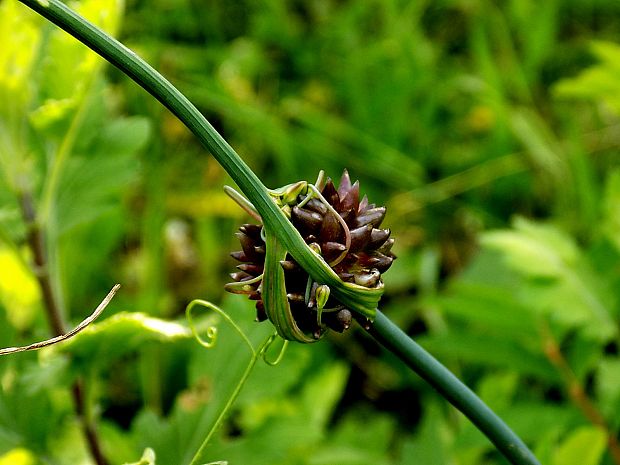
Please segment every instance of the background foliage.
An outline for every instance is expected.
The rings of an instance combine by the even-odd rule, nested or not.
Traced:
[[[336,179],[345,166],[374,202],[386,204],[398,259],[387,276],[382,309],[476,390],[533,448],[544,465],[619,464],[620,359],[618,355],[620,279],[620,174],[618,162],[620,96],[620,5],[615,1],[451,0],[300,1],[140,0],[83,0],[74,7],[136,50],[188,95],[271,188],[314,176],[321,167]],[[43,301],[26,234],[35,225],[44,232],[49,274],[66,318],[75,323],[87,316],[115,281],[125,286],[101,321],[71,343],[35,354],[0,359],[0,464],[20,465],[90,463],[68,392],[78,374],[87,381],[88,415],[97,421],[103,448],[111,463],[134,462],[151,446],[159,465],[187,464],[240,376],[249,355],[232,330],[221,324],[218,346],[207,352],[190,337],[181,313],[189,300],[199,297],[221,304],[257,343],[270,329],[252,322],[252,304],[221,290],[235,264],[227,252],[238,249],[233,233],[245,215],[221,191],[227,175],[175,119],[129,81],[81,46],[13,0],[0,1],[0,273],[0,346],[19,345],[50,336]],[[361,465],[366,464],[505,464],[478,432],[424,384],[357,330],[311,347],[292,345],[278,368],[259,365],[209,451],[211,458],[237,464]],[[24,200],[35,208],[35,223],[24,217]]]

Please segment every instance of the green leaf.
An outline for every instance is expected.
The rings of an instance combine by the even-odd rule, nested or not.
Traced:
[[[36,61],[37,49],[41,39],[42,32],[40,26],[41,20],[27,10],[23,8],[14,0],[8,0],[0,3],[0,41],[3,45],[0,49],[0,99],[4,102],[11,102],[11,105],[0,105],[0,115],[13,119],[10,115],[16,115],[25,110],[25,106],[29,103],[32,90],[29,79],[32,75],[32,69]]]
[[[65,420],[72,411],[69,397],[58,397],[60,383],[53,383],[46,389],[33,388],[28,384],[34,380],[31,376],[22,376],[23,371],[14,363],[3,370],[3,378],[4,382],[0,388],[0,451],[6,451],[27,444],[29,449],[34,453],[38,454],[47,450],[50,445],[49,438],[56,438],[64,434],[67,426]],[[21,360],[33,374],[38,364],[29,360],[36,356],[35,354],[23,355],[26,360]]]
[[[343,393],[349,373],[349,368],[346,364],[334,362],[330,364],[305,384],[303,393],[301,398],[309,424],[321,429],[326,427],[332,412]]]
[[[400,457],[397,463],[401,465],[443,465],[450,462],[449,457],[448,441],[449,429],[442,415],[441,410],[435,403],[429,403],[424,410],[424,415],[419,426],[415,437],[406,440],[403,445]]]
[[[552,382],[558,381],[558,375],[555,369],[543,355],[519,344],[519,342],[495,335],[490,332],[486,334],[466,333],[459,331],[454,331],[435,335],[421,337],[417,340],[425,349],[439,357],[445,357],[476,364],[503,368],[507,366],[523,374],[533,375]]]
[[[330,434],[328,443],[319,450],[307,462],[313,465],[329,465],[333,464],[362,465],[370,463],[377,464],[388,463],[387,455],[396,430],[396,421],[388,415],[374,412],[364,408],[360,408],[351,412],[337,424],[336,429]],[[360,425],[365,425],[361,429]]]
[[[500,251],[509,265],[516,270],[530,277],[551,279],[561,277],[565,268],[574,266],[579,256],[579,252],[573,240],[567,235],[554,227],[535,223],[519,217],[515,222],[515,230],[509,230],[493,231],[485,233],[482,238],[482,244],[486,247]]]
[[[620,251],[620,169],[615,169],[608,174],[606,181],[605,191],[602,208],[603,210],[603,223],[602,230],[605,235],[615,246],[618,251]]]
[[[620,408],[620,383],[617,381],[620,380],[620,359],[607,357],[599,361],[595,378],[596,396],[601,406],[602,411],[610,420],[617,427],[620,421],[617,414]]]
[[[35,457],[31,452],[26,449],[22,448],[16,448],[0,456],[0,465],[34,465],[38,462]]]
[[[142,456],[138,462],[131,463],[127,463],[124,465],[156,465],[156,456],[154,451],[150,448],[146,448]]]
[[[180,372],[186,376],[179,381],[188,387],[178,395],[170,414],[163,417],[149,410],[142,410],[133,422],[132,433],[135,442],[139,448],[150,447],[156,452],[158,465],[176,465],[189,463],[206,436],[237,385],[247,365],[250,355],[246,345],[241,343],[239,335],[229,324],[218,324],[217,341],[213,348],[207,349],[193,342],[187,344],[191,355],[189,360]],[[240,318],[237,323],[255,347],[274,331],[269,325],[256,325],[251,318]],[[229,315],[251,315],[253,310],[252,302],[229,295],[221,306]],[[213,321],[213,315],[206,313],[204,318],[193,317],[198,328]],[[210,446],[207,450],[212,461],[230,457],[224,453],[210,454],[215,449]],[[252,390],[252,376],[242,391]],[[270,389],[270,385],[260,387]]]
[[[79,423],[75,421],[70,417],[66,417],[62,427],[50,435],[48,447],[50,451],[51,459],[55,465],[67,465],[86,464],[91,463],[92,459],[89,448]],[[105,444],[104,436],[100,434],[103,443]]]
[[[345,389],[349,370],[346,364],[327,362],[319,370],[306,375],[305,383],[301,384],[301,393],[291,393],[288,401],[281,404],[286,407],[277,412],[259,428],[253,430],[235,439],[227,438],[214,442],[209,449],[209,456],[214,457],[225,457],[231,463],[242,463],[246,465],[261,465],[266,463],[283,464],[288,463],[309,464],[314,463],[314,458],[327,430],[329,421]],[[338,463],[338,461],[326,462],[324,455],[321,464]],[[251,385],[246,388],[251,389]],[[248,454],[248,450],[253,452]]]
[[[280,415],[284,412],[288,412],[295,408],[291,403],[291,398],[286,394],[300,384],[313,357],[317,357],[325,350],[319,345],[314,345],[312,354],[303,344],[289,344],[283,359],[275,368],[266,364],[258,363],[254,369],[247,389],[243,390],[236,404],[240,411],[239,418],[239,424],[247,432],[261,427],[275,416]],[[328,352],[324,356],[329,357]]]
[[[521,340],[537,340],[538,337],[534,311],[528,306],[520,302],[513,291],[500,286],[494,282],[483,283],[471,282],[464,279],[455,282],[450,286],[447,293],[435,300],[447,314],[480,329],[491,331],[495,334],[502,333],[508,335],[518,334]]]
[[[554,453],[552,465],[596,465],[600,464],[606,447],[606,435],[603,429],[593,426],[583,426],[571,433],[558,448]]]
[[[92,360],[97,360],[97,367],[100,368],[120,357],[139,348],[144,344],[154,342],[172,342],[193,337],[191,331],[184,325],[151,317],[145,314],[137,313],[121,312],[99,323],[92,324],[80,333],[58,346],[52,348],[52,350],[71,354],[77,363],[87,363],[92,364]]]
[[[138,174],[138,161],[133,155],[145,145],[150,133],[150,125],[145,118],[136,117],[119,119],[107,125],[97,134],[84,155],[72,157],[68,162],[62,175],[56,206],[59,235],[65,233],[79,225],[90,223],[112,209],[118,210],[119,198],[121,193],[127,190]]]
[[[515,295],[523,304],[565,329],[579,328],[583,335],[594,340],[608,341],[618,332],[611,313],[615,303],[615,296],[600,283],[600,277],[571,237],[560,229],[549,225],[536,223],[522,219],[517,219],[514,229],[488,232],[484,234],[482,242],[485,247],[499,253],[507,266],[523,277],[521,287]]]
[[[53,127],[56,122],[64,119],[71,113],[75,111],[76,101],[72,98],[65,98],[63,99],[48,99],[30,114],[30,120],[34,128],[41,132],[46,131],[50,128]]]
[[[62,31],[53,28],[46,42],[48,58],[43,62],[40,81],[41,87],[40,91],[42,101],[68,99],[77,101],[82,98],[83,93],[88,87],[90,81],[99,70],[104,61],[93,52],[70,36]],[[76,5],[76,10],[92,22],[113,34],[116,30],[122,13],[122,2],[118,0],[85,0]]]
[[[481,399],[490,407],[495,410],[504,409],[509,407],[518,388],[519,376],[513,371],[504,371],[506,372],[493,373],[485,375],[479,384],[477,391]]]
[[[0,304],[5,309],[9,322],[17,329],[22,331],[31,327],[40,309],[40,291],[35,277],[25,263],[21,260],[16,251],[4,247],[0,244]]]
[[[610,42],[596,41],[591,44],[592,53],[599,59],[599,63],[588,68],[581,72],[577,77],[560,80],[553,88],[554,93],[558,98],[569,99],[591,100],[605,103],[607,107],[615,112],[620,114],[620,68],[618,64],[620,60],[620,45]]]
[[[529,443],[536,443],[540,438],[552,433],[563,434],[575,425],[583,421],[581,412],[574,408],[564,405],[553,405],[541,402],[514,402],[508,408],[498,409],[496,413],[525,441]],[[493,447],[488,441],[470,422],[463,421],[455,444],[458,449],[483,447],[490,451]]]
[[[128,117],[118,118],[112,121],[99,131],[97,140],[93,143],[93,152],[88,156],[97,157],[116,157],[129,156],[144,148],[151,134],[151,122],[145,117],[134,116]]]

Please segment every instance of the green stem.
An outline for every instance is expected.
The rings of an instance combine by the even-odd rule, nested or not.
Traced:
[[[377,311],[376,319],[367,331],[385,347],[396,355],[414,371],[432,386],[446,399],[459,410],[483,432],[502,454],[514,465],[540,465],[537,459],[524,443],[479,397],[459,380],[443,365],[416,343],[381,312]]]
[[[186,309],[186,318],[194,336],[199,343],[204,347],[209,349],[215,346],[217,335],[217,327],[208,327],[207,334],[209,340],[205,340],[199,335],[192,316],[192,310],[197,306],[201,306],[216,312],[228,322],[240,336],[249,349],[251,354],[248,364],[235,388],[209,431],[191,461],[189,465],[199,465],[204,463],[204,455],[212,437],[222,424],[242,390],[259,358],[263,357],[268,364],[273,365],[277,364],[281,357],[279,356],[274,362],[270,362],[265,359],[266,352],[276,338],[275,334],[266,338],[256,350],[248,338],[245,334],[229,315],[218,307],[207,301],[197,299],[190,302]]]

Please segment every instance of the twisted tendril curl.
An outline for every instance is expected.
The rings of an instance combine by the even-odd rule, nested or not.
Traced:
[[[271,334],[255,349],[247,336],[243,331],[226,312],[210,302],[199,299],[195,299],[189,303],[186,309],[186,317],[190,328],[194,337],[201,346],[210,349],[215,347],[218,337],[218,331],[216,326],[212,325],[208,326],[206,330],[207,341],[200,335],[192,314],[195,307],[201,307],[215,312],[234,328],[249,349],[251,356],[247,366],[235,388],[193,458],[189,465],[200,465],[204,463],[203,457],[207,446],[216,430],[220,427],[239,395],[258,359],[262,358],[265,363],[271,366],[277,365],[282,359],[286,350],[288,341],[284,340],[282,345],[275,359],[270,361],[267,356],[269,349],[278,338],[277,334]]]

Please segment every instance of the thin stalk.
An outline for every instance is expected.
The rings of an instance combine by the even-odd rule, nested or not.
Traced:
[[[192,103],[161,75],[129,49],[78,15],[58,0],[19,0],[24,4],[63,29],[110,62],[151,94],[181,120],[197,137],[228,173],[251,202],[279,241],[315,281],[331,285],[332,294],[362,315],[370,309],[369,305],[374,304],[370,311],[374,314],[381,291],[366,302],[358,290],[342,283],[335,273],[307,246],[299,233],[271,198],[265,186],[226,141],[217,132]],[[423,377],[469,418],[496,446],[514,465],[539,465],[538,461],[522,442],[476,395],[459,381],[444,367],[415,343],[379,311],[370,329],[371,334]],[[365,296],[371,290],[365,288]]]
[[[557,341],[546,323],[542,328],[544,352],[547,358],[556,368],[560,374],[566,391],[572,401],[579,409],[588,421],[599,427],[606,433],[608,448],[614,464],[620,465],[620,446],[617,436],[610,427],[602,414],[588,395],[583,385],[573,371],[563,354]]]
[[[66,324],[64,320],[64,316],[54,292],[52,282],[50,277],[43,232],[41,231],[34,207],[34,203],[30,193],[25,192],[20,194],[19,198],[22,216],[25,224],[28,230],[27,241],[33,255],[34,271],[41,290],[49,326],[50,326],[55,337],[66,333]]]
[[[61,336],[67,334],[67,329],[62,310],[52,284],[45,245],[44,236],[39,224],[31,195],[25,191],[19,195],[22,217],[28,229],[28,243],[33,255],[34,271],[40,287],[48,322],[54,336]],[[74,407],[81,424],[82,430],[87,443],[90,454],[97,465],[109,465],[102,452],[96,429],[87,411],[87,404],[84,394],[84,382],[79,379],[74,382],[71,389]]]
[[[447,400],[459,410],[483,432],[501,453],[514,465],[540,465],[537,459],[524,443],[479,397],[459,380],[443,365],[414,341],[382,313],[378,310],[376,318],[367,331],[386,348],[396,355],[415,372],[438,391]]]
[[[97,72],[96,69],[90,76],[81,92],[77,107],[68,129],[65,134],[53,157],[50,173],[46,180],[43,190],[39,219],[42,224],[46,224],[52,214],[51,211],[62,173],[74,145],[80,127],[84,119],[88,107],[87,102],[87,95],[95,80]]]
[[[120,287],[120,284],[116,284],[104,299],[93,312],[90,316],[83,320],[77,327],[65,334],[59,335],[46,340],[37,342],[23,346],[13,347],[9,347],[0,349],[0,356],[8,355],[27,351],[36,350],[53,345],[71,338],[83,330],[94,321],[104,310]]]

